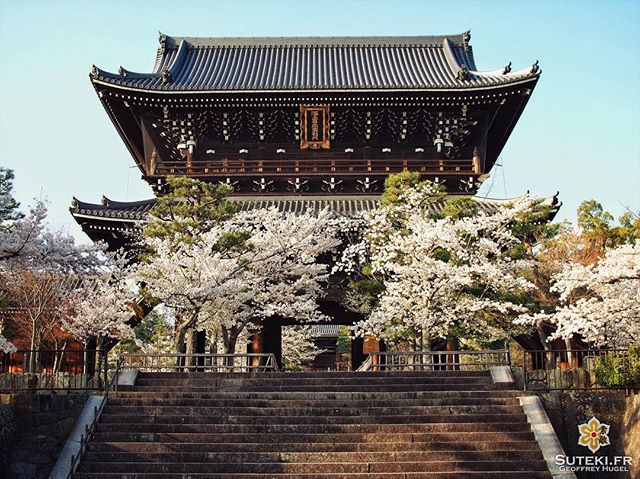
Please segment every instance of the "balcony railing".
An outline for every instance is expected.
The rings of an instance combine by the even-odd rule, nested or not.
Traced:
[[[288,176],[329,174],[341,176],[358,175],[380,175],[410,171],[435,174],[471,175],[479,173],[474,171],[472,161],[463,159],[451,160],[416,159],[302,159],[298,157],[289,158],[277,158],[266,160],[242,159],[243,158],[198,161],[194,161],[189,164],[185,161],[178,161],[160,162],[155,172],[158,176],[180,175],[201,176],[220,176],[224,175],[235,176]]]

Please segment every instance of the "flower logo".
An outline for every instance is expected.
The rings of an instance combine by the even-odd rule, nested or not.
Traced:
[[[591,452],[594,453],[602,447],[610,444],[608,435],[610,427],[609,425],[602,423],[593,416],[587,423],[579,425],[578,428],[580,435],[577,443],[582,446],[588,447]]]

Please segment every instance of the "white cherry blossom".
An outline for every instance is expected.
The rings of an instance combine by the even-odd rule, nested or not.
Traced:
[[[532,325],[539,321],[553,325],[555,330],[548,340],[560,338],[565,339],[577,337],[597,346],[624,347],[636,344],[640,341],[640,244],[623,244],[607,250],[604,256],[595,264],[585,266],[580,264],[566,263],[560,272],[553,276],[551,290],[559,294],[560,305],[554,312],[544,312],[533,315],[522,315],[518,320],[519,324]]]

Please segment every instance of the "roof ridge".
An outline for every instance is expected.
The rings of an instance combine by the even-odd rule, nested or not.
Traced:
[[[396,45],[422,45],[441,46],[445,38],[457,46],[463,46],[466,32],[453,35],[427,35],[405,36],[291,36],[269,37],[186,37],[172,36],[160,34],[161,48],[178,48],[179,44],[184,41],[194,46],[214,46],[223,47],[246,46],[255,47],[282,46],[353,46],[362,45],[373,46]]]

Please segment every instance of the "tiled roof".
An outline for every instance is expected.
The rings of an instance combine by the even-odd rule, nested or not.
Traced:
[[[148,212],[157,203],[155,198],[145,200],[130,202],[122,202],[114,201],[103,195],[101,204],[88,203],[79,200],[74,197],[71,205],[70,210],[74,216],[84,215],[88,216],[101,217],[108,219],[128,221],[144,221]]]
[[[377,208],[379,203],[379,196],[344,196],[258,196],[248,197],[236,196],[228,199],[240,204],[241,210],[246,211],[263,208],[277,207],[281,211],[299,213],[310,212],[315,214],[327,208],[332,212],[341,216],[351,216],[360,212],[373,210]],[[74,198],[70,210],[75,217],[93,217],[106,220],[135,222],[144,221],[147,213],[153,206],[156,200],[152,199],[134,202],[117,202],[104,197],[101,204],[93,204],[80,201]],[[500,207],[514,201],[514,199],[495,199],[476,197],[472,197],[478,204],[481,210],[488,214],[496,212]],[[561,207],[557,195],[544,199],[544,204],[552,207],[552,217]],[[430,212],[436,214],[441,212],[445,202],[429,206]]]
[[[450,36],[379,37],[292,37],[270,38],[181,38],[162,35],[153,73],[137,73],[120,68],[118,73],[110,73],[94,66],[91,75],[93,81],[118,85],[129,89],[172,92],[193,91],[346,90],[426,90],[486,88],[536,78],[540,73],[537,64],[519,71],[512,72],[510,65],[495,71],[477,72],[468,33]]]
[[[300,214],[307,212],[317,214],[324,209],[328,209],[333,213],[343,216],[351,216],[364,211],[368,211],[376,209],[379,203],[379,198],[376,196],[351,196],[313,197],[277,196],[269,197],[263,196],[261,197],[237,197],[229,199],[238,203],[243,211],[276,207],[279,211]]]
[[[311,334],[313,338],[322,337],[338,337],[339,333],[339,329],[340,325],[336,324],[323,324],[319,325],[311,325]]]

